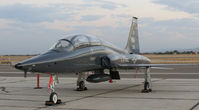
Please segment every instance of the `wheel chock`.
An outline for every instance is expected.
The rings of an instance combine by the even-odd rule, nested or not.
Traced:
[[[58,99],[56,104],[52,101],[47,101],[46,100],[45,105],[50,106],[60,104],[62,103],[61,99]]]

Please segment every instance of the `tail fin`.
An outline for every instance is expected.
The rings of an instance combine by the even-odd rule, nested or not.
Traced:
[[[129,34],[128,41],[126,46],[126,50],[131,54],[139,54],[140,52],[139,46],[138,31],[137,19],[139,19],[137,17],[133,17],[133,18]]]

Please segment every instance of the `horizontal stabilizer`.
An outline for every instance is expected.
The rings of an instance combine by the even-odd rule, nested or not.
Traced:
[[[151,67],[152,69],[163,70],[174,70],[174,68],[161,67]]]
[[[170,66],[168,67],[173,66],[195,66],[199,64],[117,64],[117,66],[116,64],[117,68],[124,69],[132,69],[139,68],[150,67],[154,67],[152,68],[157,67],[155,68],[162,67],[166,67]]]

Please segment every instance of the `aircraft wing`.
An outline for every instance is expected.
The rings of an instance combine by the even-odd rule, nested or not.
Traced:
[[[132,69],[137,68],[152,67],[153,68],[154,67],[155,68],[162,67],[166,67],[170,66],[168,67],[173,66],[194,66],[198,64],[117,64],[117,67],[123,69]]]

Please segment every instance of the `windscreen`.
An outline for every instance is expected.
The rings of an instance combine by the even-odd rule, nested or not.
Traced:
[[[50,49],[55,50],[64,50],[68,51],[72,50],[73,46],[72,45],[69,41],[63,39],[61,40],[60,40]]]
[[[55,48],[66,48],[71,44],[67,41],[65,40],[62,40],[58,41],[58,42],[55,46]]]

